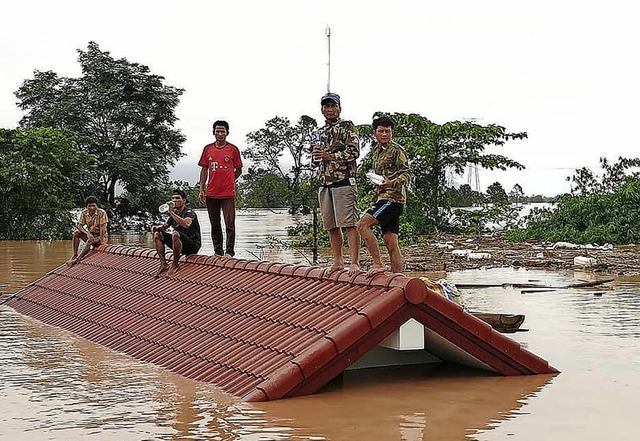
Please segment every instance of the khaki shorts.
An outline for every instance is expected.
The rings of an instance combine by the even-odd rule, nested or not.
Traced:
[[[323,187],[319,189],[318,197],[321,213],[323,220],[323,226],[325,230],[329,230],[340,227],[354,227],[358,220],[356,186],[347,185],[346,186],[329,188]]]

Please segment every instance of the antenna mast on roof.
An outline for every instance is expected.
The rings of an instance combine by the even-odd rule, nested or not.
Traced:
[[[325,31],[327,38],[328,61],[327,64],[328,71],[327,84],[327,93],[331,92],[330,88],[331,66],[331,43],[330,45],[331,31],[329,25],[327,25]]]

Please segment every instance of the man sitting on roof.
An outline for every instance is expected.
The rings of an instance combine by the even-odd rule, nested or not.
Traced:
[[[185,192],[176,188],[173,192],[172,200],[169,204],[169,217],[165,223],[161,225],[152,227],[156,250],[160,259],[160,266],[157,272],[156,276],[169,269],[168,275],[174,275],[178,268],[178,262],[181,254],[187,255],[196,254],[199,250],[201,246],[201,232],[197,216],[193,210],[186,208],[187,196]],[[165,245],[171,247],[173,254],[173,260],[171,266],[167,263],[165,256]],[[172,233],[165,231],[172,226],[174,228]]]
[[[81,212],[76,229],[73,234],[72,243],[73,255],[67,262],[67,266],[72,266],[77,263],[88,254],[92,247],[96,247],[103,243],[107,243],[107,229],[108,217],[105,210],[98,208],[98,201],[94,196],[90,196],[85,199],[85,209]],[[78,255],[79,244],[81,240],[86,243],[79,256]]]

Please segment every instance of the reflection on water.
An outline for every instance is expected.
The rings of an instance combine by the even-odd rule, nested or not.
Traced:
[[[249,427],[252,434],[271,433],[272,428],[256,409],[218,391],[209,385],[188,380],[148,364],[137,361],[22,316],[4,307],[0,312],[0,322],[3,331],[0,340],[2,370],[0,391],[2,398],[2,411],[0,415],[0,439],[43,439],[45,433],[47,439],[80,439],[91,438],[103,440],[177,439],[191,437],[195,439],[235,439]]]
[[[471,435],[495,419],[501,419],[523,406],[523,400],[536,394],[552,377],[548,375],[524,377],[498,377],[480,372],[451,367],[431,369],[405,367],[346,373],[339,384],[330,386],[320,394],[288,400],[256,404],[255,406],[266,410],[268,414],[284,416],[291,419],[297,426],[312,427],[331,439],[345,439],[368,440],[374,439],[415,441],[419,440],[444,439],[459,440]]]
[[[528,332],[513,334],[513,338],[551,362],[562,373],[558,376],[498,377],[486,373],[445,366],[438,368],[409,368],[347,372],[317,395],[265,403],[245,404],[221,392],[212,385],[191,381],[79,338],[63,330],[42,324],[1,305],[0,310],[0,440],[39,440],[43,439],[148,440],[199,439],[230,440],[441,440],[634,439],[636,409],[640,406],[640,354],[638,342],[640,319],[640,280],[616,280],[610,289],[561,289],[553,292],[525,294],[514,288],[477,289],[464,291],[465,305],[477,312],[525,313]],[[70,241],[52,242],[2,242],[0,258],[0,290],[3,298],[66,261],[70,253]],[[267,234],[286,241],[285,226],[292,223],[289,216],[263,212],[238,217],[239,240],[238,256],[248,258],[265,250],[261,258],[302,263],[305,259],[290,250],[265,247]],[[540,284],[563,286],[591,277],[586,274],[560,273],[506,269],[464,271],[446,276],[455,283],[525,283],[533,279]],[[113,235],[112,242],[150,246],[150,236]],[[205,232],[203,254],[212,253],[210,238]],[[204,231],[209,231],[205,212],[201,216]]]

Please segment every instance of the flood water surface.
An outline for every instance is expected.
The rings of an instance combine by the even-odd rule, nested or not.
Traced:
[[[264,403],[243,403],[208,384],[192,381],[121,354],[19,314],[4,305],[0,307],[0,440],[177,440],[431,440],[637,440],[635,420],[640,403],[640,281],[617,279],[608,288],[560,289],[549,292],[525,293],[511,286],[463,290],[464,305],[471,311],[526,314],[525,331],[510,336],[560,370],[560,375],[501,377],[478,371],[444,365],[426,368],[410,367],[348,372],[315,395]],[[0,289],[4,298],[61,264],[70,256],[70,242],[1,242]],[[515,284],[533,281],[541,285],[564,286],[592,278],[588,274],[498,269],[459,272],[446,275],[449,281],[460,284]],[[254,228],[250,241],[238,247],[282,261],[303,259],[293,251],[267,247],[265,236],[274,234],[284,240],[283,228],[290,218],[286,215],[268,233],[260,235],[259,219],[245,222],[239,218],[239,230]],[[149,237],[132,235],[112,237],[113,242],[148,245]],[[432,279],[446,276],[433,273]]]

